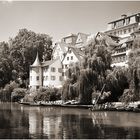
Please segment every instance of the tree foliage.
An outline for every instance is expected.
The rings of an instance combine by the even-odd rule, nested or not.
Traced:
[[[129,88],[130,92],[128,92],[128,95],[126,97],[126,100],[128,100],[127,98],[130,98],[131,96],[131,99],[129,99],[134,101],[140,100],[140,36],[136,36],[136,38],[134,39],[131,52],[129,54],[129,80],[130,84]]]
[[[52,41],[50,36],[46,34],[38,34],[32,31],[30,31],[26,29],[21,29],[15,37],[10,39],[8,43],[4,42],[1,42],[0,45],[0,87],[3,87],[12,80],[13,81],[19,82],[19,77],[20,77],[22,81],[27,81],[25,80],[29,78],[29,67],[34,61],[38,50],[40,62],[41,61],[46,60],[51,60],[52,50],[51,44],[52,46]],[[22,85],[24,85],[23,82]]]
[[[100,41],[96,38],[91,41],[86,47],[84,59],[82,63],[79,63],[79,65],[75,66],[69,68],[69,82],[64,84],[63,90],[64,88],[66,94],[64,95],[73,95],[74,99],[76,97],[72,94],[68,92],[72,91],[76,91],[77,95],[79,96],[79,100],[80,104],[91,104],[92,102],[92,94],[93,92],[99,90],[100,92],[103,86],[106,81],[107,73],[108,70],[111,70],[111,66],[110,68],[111,62],[111,53],[109,44],[108,44],[104,41],[107,39],[103,37]],[[69,86],[70,88],[75,87],[76,87],[76,90],[69,90]],[[69,96],[65,96],[67,97],[68,100],[69,98]]]
[[[18,75],[24,79],[28,78],[29,76],[29,67],[34,61],[38,50],[39,56],[40,61],[46,60],[50,60],[51,58],[52,53],[52,49],[51,47],[52,43],[51,39],[48,35],[44,34],[36,34],[36,33],[32,31],[28,31],[27,29],[21,29],[18,34],[14,38],[10,40],[10,58],[11,58],[14,69],[18,74]]]

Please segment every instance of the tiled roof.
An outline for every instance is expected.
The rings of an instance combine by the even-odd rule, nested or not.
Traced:
[[[58,42],[57,45],[59,45],[62,51],[65,53],[67,52],[67,49],[65,49],[69,47],[69,44],[67,44],[64,42]],[[54,49],[55,51],[55,46]]]
[[[131,42],[135,40],[132,38],[128,38],[128,40],[126,40],[126,44],[128,42]]]
[[[80,50],[78,48],[70,47],[72,51],[78,59],[80,61],[81,61],[81,57],[84,57],[84,53]]]
[[[107,44],[109,44],[111,46],[119,46],[120,44],[115,42],[110,36],[105,33],[99,32],[98,31],[97,37],[99,33],[103,38],[105,38]]]
[[[42,66],[48,66],[52,64],[60,58],[58,58],[56,59],[47,61],[43,62],[42,61]]]

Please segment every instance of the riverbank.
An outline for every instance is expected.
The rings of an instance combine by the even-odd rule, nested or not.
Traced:
[[[50,108],[50,106],[55,107],[61,107],[74,108],[83,108],[88,109],[93,107],[93,105],[87,105],[73,104],[57,103],[55,102],[40,102],[42,101],[38,102],[34,103],[36,102],[17,102],[20,104],[32,106],[47,106],[45,107],[49,106]]]
[[[90,109],[92,111],[127,111],[136,112],[140,112],[140,101],[127,103],[126,105],[126,103],[118,102],[107,103],[103,104],[89,105],[85,105],[75,104],[71,102],[71,104],[69,103],[70,104],[59,102],[61,101],[57,102],[46,102],[40,101],[38,102],[17,102],[20,104],[32,106],[44,106],[48,107],[46,106],[59,107],[75,108],[81,108]]]

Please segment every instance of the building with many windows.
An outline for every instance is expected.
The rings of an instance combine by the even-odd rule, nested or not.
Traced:
[[[38,55],[38,53],[34,62],[30,67],[30,75],[29,86],[31,90],[36,90],[41,87],[61,87],[63,82],[62,71],[62,64],[59,58],[53,60],[42,62],[42,64],[39,60]]]
[[[103,40],[104,37],[106,41],[105,43],[108,44],[114,48],[112,54],[112,67],[117,66],[128,66],[128,57],[129,53],[131,50],[134,38],[139,35],[140,35],[140,30],[138,30],[140,23],[140,13],[136,14],[134,14],[129,16],[123,15],[122,18],[116,20],[109,23],[108,26],[107,30],[103,33],[99,31],[96,35],[92,34],[93,35],[89,35],[82,33],[78,33],[77,35],[73,34],[71,34],[63,38],[62,38],[61,42],[57,42],[54,47],[52,56],[53,54],[52,60],[44,62],[39,62],[38,53],[34,62],[30,67],[30,78],[29,82],[30,82],[29,86],[30,88],[35,90],[42,86],[45,87],[61,87],[66,79],[67,79],[68,74],[68,68],[72,65],[76,63],[81,63],[84,57],[84,48],[94,37],[98,40]]]
[[[113,21],[109,23],[108,24],[107,31],[105,33],[117,36],[122,38],[126,38],[130,36],[130,34],[134,32],[139,27],[140,23],[140,13],[136,13],[138,14],[128,15],[130,16],[125,15],[125,14],[120,17],[122,18]]]
[[[132,46],[134,37],[133,34],[135,32],[136,32],[140,25],[140,13],[136,13],[138,14],[128,15],[130,16],[124,15],[123,14],[121,18],[116,20],[109,23],[108,24],[107,31],[104,32],[108,34],[109,35],[113,35],[118,36],[120,41],[118,47],[116,47],[113,54],[112,53],[112,57],[113,63],[112,61],[112,66],[128,66],[128,56]]]

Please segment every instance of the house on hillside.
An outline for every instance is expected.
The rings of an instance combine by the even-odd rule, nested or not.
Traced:
[[[38,53],[34,62],[30,67],[30,73],[29,88],[32,90],[36,90],[40,88],[41,87],[58,87],[58,88],[62,86],[63,82],[62,71],[62,64],[60,59],[58,58],[53,60],[42,62],[39,61],[38,55]]]
[[[63,74],[62,74],[64,78],[64,80],[66,80],[68,75],[67,72],[67,71],[71,64],[72,65],[76,63],[81,63],[84,57],[84,53],[78,49],[74,47],[69,47],[67,52],[63,60],[62,59],[63,70]]]
[[[68,50],[68,47],[71,45],[64,43],[66,42],[59,42],[55,43],[55,45],[53,49],[53,54],[52,52],[53,59],[60,58],[61,62],[63,60],[65,55]]]

